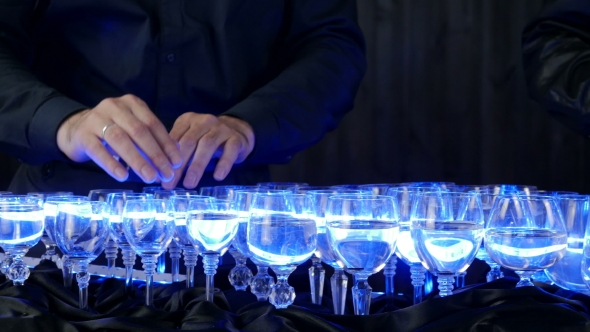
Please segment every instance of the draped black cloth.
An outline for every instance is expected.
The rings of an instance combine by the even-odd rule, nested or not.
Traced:
[[[286,309],[277,310],[267,302],[257,302],[252,293],[236,291],[227,287],[227,270],[220,269],[215,281],[222,289],[216,291],[214,303],[205,301],[204,288],[186,289],[184,282],[155,286],[155,307],[144,307],[143,282],[137,280],[134,286],[135,294],[125,295],[124,280],[94,277],[89,288],[90,312],[78,310],[78,295],[75,281],[72,289],[64,289],[61,272],[52,262],[42,261],[32,272],[24,286],[16,287],[2,276],[0,288],[0,331],[109,331],[118,330],[151,331],[189,330],[204,331],[374,331],[380,329],[394,331],[590,331],[590,297],[545,284],[515,289],[516,279],[509,277],[489,283],[481,283],[469,286],[446,298],[441,298],[432,293],[421,304],[412,306],[403,295],[389,300],[382,296],[374,299],[369,316],[332,315],[328,288],[323,305],[311,304],[309,292],[298,292],[295,304]],[[290,283],[298,289],[309,283],[306,269],[298,269],[290,279]],[[195,283],[201,286],[204,279],[199,274]],[[351,311],[350,292],[347,309]]]

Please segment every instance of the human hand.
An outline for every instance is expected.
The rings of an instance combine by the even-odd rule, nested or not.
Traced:
[[[113,154],[124,160],[131,169],[146,183],[153,183],[158,177],[164,181],[169,181],[175,176],[174,169],[180,166],[182,161],[180,151],[174,140],[171,139],[164,126],[141,99],[132,95],[126,95],[121,97],[104,99],[95,108],[82,111],[67,118],[60,126],[57,133],[57,143],[60,150],[72,161],[81,162],[92,160],[114,178],[121,182],[128,178],[128,171]]]
[[[171,181],[162,181],[162,187],[168,189],[175,188],[182,173],[186,168],[186,173],[183,183],[184,188],[192,189],[198,184],[211,158],[220,157],[213,174],[214,178],[219,181],[225,178],[234,164],[244,161],[254,148],[255,142],[255,136],[251,127],[247,122],[233,117],[225,116],[216,116],[209,114],[194,113],[190,112],[182,115],[177,119],[170,133],[171,138],[179,142],[183,165],[175,170],[175,175]]]

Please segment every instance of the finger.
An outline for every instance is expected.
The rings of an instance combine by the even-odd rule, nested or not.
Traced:
[[[197,146],[197,141],[208,131],[200,126],[193,126],[183,134],[183,136],[179,138],[179,145],[183,161],[181,167],[175,170],[175,176],[172,181],[171,181],[162,186],[167,189],[171,189],[175,188],[183,173],[194,154],[195,150]]]
[[[89,142],[86,143],[86,153],[90,159],[91,159],[100,167],[104,170],[112,177],[121,182],[126,180],[128,177],[128,170],[110,154],[102,143],[98,138],[91,138]]]
[[[152,183],[157,178],[157,171],[154,167],[140,152],[137,147],[125,131],[117,125],[109,128],[104,135],[103,139],[118,156],[124,160],[131,169],[146,183]]]
[[[191,189],[196,187],[213,155],[223,142],[228,139],[227,133],[220,127],[214,127],[199,139],[192,161],[188,167],[186,173],[185,178],[183,183],[185,187]]]
[[[113,118],[117,126],[121,128],[142,152],[157,171],[163,179],[171,179],[174,175],[172,165],[170,161],[152,134],[150,129],[136,117],[134,113],[128,107],[126,112],[118,112]],[[144,177],[152,173],[146,168],[145,170],[133,168],[139,171]],[[114,130],[110,129],[105,133],[107,137],[112,136]],[[125,156],[120,155],[124,160],[128,160]],[[108,143],[114,148],[113,144],[110,142]],[[150,177],[151,181],[155,180]],[[174,148],[176,146],[173,142]]]
[[[165,127],[161,122],[149,109],[145,103],[141,102],[140,103],[134,104],[131,109],[133,113],[140,121],[146,125],[155,140],[167,157],[173,168],[178,168],[181,164],[182,160],[180,152],[175,140],[169,135]]]
[[[241,140],[235,136],[226,141],[223,147],[223,151],[221,156],[217,164],[213,175],[216,180],[220,181],[224,179],[230,171],[243,149],[243,145]]]

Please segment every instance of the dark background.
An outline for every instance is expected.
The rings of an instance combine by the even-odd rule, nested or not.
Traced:
[[[570,131],[553,119],[537,104],[528,98],[521,65],[521,34],[523,27],[553,0],[358,0],[359,22],[364,32],[367,45],[368,70],[357,97],[355,109],[346,117],[337,130],[329,134],[318,144],[295,156],[289,164],[272,166],[273,179],[277,181],[303,181],[315,185],[420,181],[451,181],[464,184],[512,183],[534,185],[546,190],[571,190],[590,194],[590,181],[585,174],[590,162],[590,144],[582,137]],[[7,186],[17,165],[16,160],[0,154],[0,190]]]

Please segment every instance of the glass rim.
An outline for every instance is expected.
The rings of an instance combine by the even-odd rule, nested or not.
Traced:
[[[349,201],[358,200],[366,201],[373,200],[375,201],[380,200],[388,200],[395,201],[394,197],[386,195],[382,195],[364,194],[360,193],[358,194],[336,194],[328,197],[328,200],[345,200]]]

